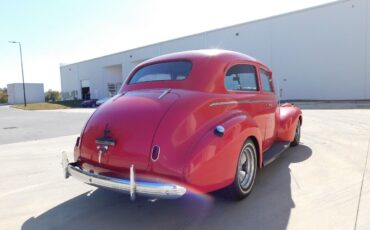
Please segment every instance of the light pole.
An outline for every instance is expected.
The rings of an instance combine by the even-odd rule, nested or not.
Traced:
[[[24,100],[24,104],[25,108],[27,106],[26,97],[25,87],[24,76],[23,65],[22,52],[21,43],[16,41],[8,41],[11,43],[17,43],[19,46],[20,53],[21,63],[22,76],[23,86],[23,92]]]

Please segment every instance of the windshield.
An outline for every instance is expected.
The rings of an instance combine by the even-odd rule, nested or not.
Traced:
[[[169,62],[159,63],[143,67],[136,72],[130,79],[129,84],[134,84],[142,82],[163,81],[171,81],[182,80],[186,79],[189,74],[191,70],[192,66],[191,62],[187,61],[175,61]]]

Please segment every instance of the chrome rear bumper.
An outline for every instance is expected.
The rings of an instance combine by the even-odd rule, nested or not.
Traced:
[[[162,183],[158,182],[147,182],[135,181],[135,174],[134,165],[131,165],[130,170],[130,176],[129,180],[110,177],[105,176],[85,171],[71,163],[69,163],[66,153],[62,153],[62,165],[65,179],[71,176],[87,184],[95,186],[100,187],[111,189],[130,194],[131,199],[134,200],[137,195],[154,198],[167,199],[174,199],[178,198],[182,196],[186,193],[186,188],[175,184]]]

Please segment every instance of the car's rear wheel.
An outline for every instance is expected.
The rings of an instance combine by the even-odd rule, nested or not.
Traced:
[[[291,143],[291,146],[295,146],[299,145],[301,133],[301,124],[300,120],[298,120],[296,129],[294,139]]]
[[[228,196],[234,200],[239,200],[244,198],[248,196],[252,189],[256,177],[257,169],[257,155],[256,148],[252,140],[248,139],[245,143],[239,155],[238,163],[235,177],[233,183],[227,187]]]

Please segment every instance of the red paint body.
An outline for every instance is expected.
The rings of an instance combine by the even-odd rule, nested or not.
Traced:
[[[172,54],[159,57],[149,60],[141,64],[134,69],[121,89],[119,94],[105,103],[97,109],[88,121],[81,135],[80,143],[75,149],[75,160],[81,163],[82,167],[87,170],[92,170],[97,173],[118,177],[127,177],[130,164],[134,164],[138,177],[170,181],[205,192],[215,191],[228,185],[233,181],[240,151],[245,141],[249,138],[253,138],[258,148],[258,165],[262,167],[263,154],[276,141],[293,141],[298,120],[302,117],[300,109],[290,104],[285,104],[279,107],[277,96],[273,93],[266,93],[262,91],[259,69],[262,68],[272,75],[271,70],[260,62],[248,56],[239,53],[217,50],[193,51]],[[187,79],[179,81],[168,81],[146,82],[131,85],[127,84],[134,73],[144,66],[176,60],[186,60],[192,62],[192,68]],[[257,68],[259,91],[253,92],[229,91],[225,89],[224,82],[225,73],[232,65],[245,63],[253,65]],[[110,134],[116,141],[116,145],[109,148],[108,152],[104,155],[99,164],[95,140],[102,135],[104,128],[108,123]],[[154,145],[160,146],[160,152],[159,159],[154,162],[151,158],[151,152]],[[223,125],[226,133],[222,137],[215,135],[214,130],[217,125]],[[171,89],[170,93],[159,99],[159,96],[167,89]],[[221,102],[231,102],[233,103],[216,105]]]

